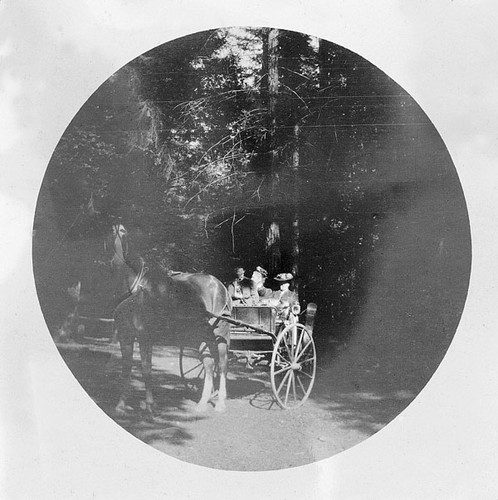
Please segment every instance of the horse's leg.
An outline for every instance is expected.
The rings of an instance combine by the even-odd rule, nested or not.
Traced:
[[[201,412],[206,411],[213,392],[214,386],[214,360],[206,342],[202,342],[199,351],[202,358],[203,365],[205,373],[202,395],[200,400],[196,407],[196,411]]]
[[[132,368],[133,358],[134,338],[130,335],[123,335],[122,331],[120,334],[120,344],[122,359],[122,380],[121,395],[118,403],[115,408],[116,413],[121,414],[126,414],[126,412],[134,409],[125,403],[129,397],[130,389],[130,383]]]
[[[228,368],[228,346],[226,342],[222,341],[218,341],[219,369],[219,373],[220,379],[219,383],[218,400],[215,407],[215,411],[222,412],[226,410],[226,396],[227,398],[226,384]]]
[[[112,334],[111,344],[117,344],[119,341],[119,332],[115,322],[114,323],[112,327]]]
[[[143,376],[146,394],[145,405],[145,410],[152,415],[154,400],[153,402],[152,385],[152,379],[151,375],[152,369],[152,351],[153,343],[151,337],[148,335],[142,335],[140,338],[139,343],[141,359],[142,376]]]

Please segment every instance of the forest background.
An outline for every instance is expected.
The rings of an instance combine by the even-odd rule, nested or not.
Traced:
[[[249,271],[260,264],[272,273],[293,272],[301,301],[318,303],[317,332],[346,338],[360,319],[373,280],[386,266],[385,254],[411,254],[410,273],[421,263],[433,265],[432,256],[446,256],[446,264],[438,259],[439,272],[457,283],[457,296],[443,320],[446,346],[456,320],[452,312],[463,307],[470,260],[457,258],[462,253],[470,255],[468,235],[455,246],[448,245],[453,227],[468,224],[462,192],[448,152],[428,117],[402,88],[363,58],[335,44],[303,34],[267,28],[228,28],[197,33],[168,43],[139,56],[109,78],[83,106],[65,132],[50,161],[39,196],[34,228],[34,262],[38,294],[49,328],[56,329],[71,306],[67,291],[79,279],[93,302],[95,314],[106,291],[103,242],[113,220],[119,216],[130,231],[130,245],[147,260],[166,269],[209,272],[225,282],[233,276],[233,268],[239,264]],[[428,289],[426,282],[410,283],[400,274],[397,288],[384,291],[392,300],[413,286],[429,302],[435,293],[443,301],[445,291]],[[395,248],[409,225],[409,231],[419,234],[408,248]],[[425,210],[410,211],[428,191],[437,193]],[[408,226],[400,226],[400,214],[410,214]]]

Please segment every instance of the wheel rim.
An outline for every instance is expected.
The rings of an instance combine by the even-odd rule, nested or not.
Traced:
[[[278,336],[273,349],[271,367],[271,380],[274,396],[281,407],[287,409],[297,408],[305,402],[311,392],[314,383],[316,371],[316,352],[313,338],[310,332],[303,325],[296,323],[285,328]]]
[[[180,375],[183,383],[186,389],[195,392],[199,390],[204,380],[204,375],[205,373],[203,363],[199,358],[197,350],[180,346],[179,361]]]

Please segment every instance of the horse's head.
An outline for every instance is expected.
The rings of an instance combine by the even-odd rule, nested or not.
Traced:
[[[119,223],[115,224],[113,224],[112,230],[112,234],[113,234],[115,238],[125,239],[127,237],[128,233],[126,229],[123,224]]]
[[[113,224],[112,229],[105,241],[104,247],[106,252],[109,254],[110,261],[113,268],[119,268],[125,263],[128,252],[128,232],[124,225],[120,223]]]

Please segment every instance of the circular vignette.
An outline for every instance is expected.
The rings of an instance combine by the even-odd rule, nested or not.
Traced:
[[[456,331],[468,290],[471,256],[469,220],[459,178],[444,143],[428,117],[401,87],[362,57],[338,45],[300,33],[266,28],[237,27],[200,32],[166,43],[138,57],[110,77],[82,107],[64,133],[50,161],[41,187],[34,221],[33,258],[37,292],[46,322],[62,357],[93,401],[130,433],[154,447],[187,462],[228,470],[272,470],[302,465],[330,457],[370,437],[403,411],[424,387],[440,363]],[[269,376],[268,357],[247,355],[250,350],[272,349],[257,342],[231,346],[239,352],[230,357],[227,412],[222,417],[209,410],[203,417],[193,416],[192,407],[200,395],[193,383],[182,381],[178,360],[180,339],[190,338],[193,366],[197,347],[194,325],[182,323],[176,316],[147,316],[146,324],[154,333],[153,389],[156,407],[152,417],[141,410],[142,380],[138,364],[133,370],[128,413],[115,413],[120,391],[120,355],[113,325],[117,284],[108,240],[115,223],[126,228],[126,253],[146,261],[150,280],[166,271],[208,272],[229,284],[235,267],[243,266],[249,275],[259,265],[270,271],[265,286],[277,290],[276,273],[292,272],[303,311],[310,302],[318,305],[313,334],[317,353],[316,381],[307,402],[296,410],[284,411],[274,403]]]

